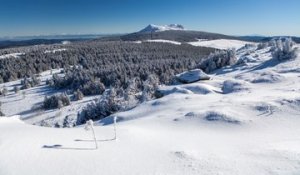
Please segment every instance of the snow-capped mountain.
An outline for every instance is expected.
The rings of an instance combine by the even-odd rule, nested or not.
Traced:
[[[184,30],[186,29],[182,26],[184,25],[177,24],[173,24],[161,26],[157,25],[151,24],[149,25],[140,31],[139,32],[143,33],[158,32],[170,30]]]

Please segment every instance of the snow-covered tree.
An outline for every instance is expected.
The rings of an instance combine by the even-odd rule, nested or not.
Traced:
[[[268,47],[268,42],[262,42],[261,44],[260,42],[257,46],[257,50],[260,50]]]
[[[297,53],[297,48],[295,48],[293,47],[295,43],[293,42],[291,38],[281,38],[283,39],[278,39],[274,41],[272,41],[273,45],[274,45],[272,49],[272,55],[273,59],[275,59],[281,61],[293,59],[297,57],[296,51]]]
[[[136,95],[138,92],[138,84],[139,80],[136,78],[133,79],[127,82],[127,89],[126,87],[124,94],[125,92],[124,97],[126,101],[135,100],[136,96]]]
[[[76,121],[76,115],[69,115],[65,117],[63,121],[63,127],[67,127],[70,128],[75,126],[76,122],[75,119]]]
[[[149,75],[146,81],[143,82],[143,89],[141,97],[141,100],[142,102],[147,101],[154,98],[155,91],[158,89],[159,81],[158,77],[157,77],[154,75]]]
[[[70,105],[70,103],[71,103],[69,98],[67,94],[55,94],[57,95],[49,96],[51,97],[45,96],[43,104],[44,109],[49,109],[62,108],[62,107]]]
[[[237,61],[236,52],[233,48],[233,50],[223,50],[217,51],[214,53],[210,54],[206,60],[200,63],[200,64],[198,67],[207,73],[209,73],[217,69],[219,69],[225,66],[227,66],[235,64]]]
[[[82,100],[84,96],[82,92],[78,89],[75,93],[74,91],[74,100],[78,101],[76,100]]]
[[[17,93],[19,93],[20,89],[18,86],[15,86],[14,88],[14,92]]]
[[[22,93],[22,98],[25,99],[26,97],[26,91],[23,90]]]
[[[30,78],[25,77],[22,81],[21,79],[21,89],[26,89],[40,85],[41,81],[36,75],[32,75],[32,77]]]
[[[90,119],[95,120],[104,118],[120,110],[121,106],[121,103],[117,96],[116,92],[114,88],[112,88],[108,90],[104,92],[104,93],[99,100],[98,98],[98,100],[88,104],[77,117],[77,124],[83,124],[88,120]]]
[[[1,93],[4,97],[5,96],[8,94],[8,89],[5,87],[3,87],[2,91],[1,89]]]

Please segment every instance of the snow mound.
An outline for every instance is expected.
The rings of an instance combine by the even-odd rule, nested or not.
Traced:
[[[300,111],[300,98],[294,98],[290,99],[285,99],[279,100],[280,105],[285,106],[287,106],[292,109],[296,111]]]
[[[20,116],[21,117],[20,115],[15,115],[13,116],[8,117],[4,116],[0,117],[0,122],[3,123],[25,123],[21,120]]]
[[[236,92],[244,91],[249,89],[248,86],[248,85],[245,81],[235,80],[228,80],[224,81],[222,88],[223,93],[226,94]]]
[[[191,83],[196,82],[202,80],[209,80],[210,78],[209,76],[200,69],[194,69],[196,70],[192,70],[181,73],[176,75],[177,80],[181,82],[182,83]]]
[[[263,103],[258,104],[253,108],[256,110],[260,113],[259,116],[265,115],[263,116],[269,116],[273,114],[274,112],[278,110],[278,107],[276,105],[268,103],[263,102]]]
[[[189,113],[185,114],[185,117],[188,118],[197,118],[201,116],[202,115],[194,112],[187,112]]]
[[[283,76],[275,72],[271,71],[267,71],[263,72],[259,74],[254,78],[252,79],[251,83],[273,83],[280,82],[285,79],[284,78]]]
[[[156,94],[158,97],[162,97],[168,95],[176,93],[187,94],[199,94],[204,95],[214,93],[219,90],[214,87],[206,84],[202,84],[198,83],[200,84],[189,84],[183,85],[169,86],[165,86],[161,87],[157,90]]]
[[[183,26],[179,24],[173,24],[162,26],[151,24],[149,25],[140,31],[138,32],[143,33],[145,33],[158,32],[170,30],[185,30]]]
[[[203,84],[191,84],[189,85],[183,85],[182,87],[193,92],[195,94],[205,94],[203,95],[213,93],[218,90],[214,87],[209,85]]]
[[[164,87],[166,88],[161,88],[156,91],[156,97],[159,98],[160,98],[164,96],[177,93],[182,94],[193,94],[193,92],[184,88],[180,87],[170,87],[172,88]]]
[[[247,44],[251,44],[251,42],[248,42],[236,40],[220,39],[216,39],[218,40],[199,40],[194,42],[190,42],[188,43],[194,46],[208,47],[212,48],[221,49],[231,49],[233,48],[238,49],[243,47]]]

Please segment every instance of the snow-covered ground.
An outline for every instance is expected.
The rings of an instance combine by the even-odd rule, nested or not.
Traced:
[[[8,54],[0,55],[0,59],[13,58],[18,58],[20,56],[26,54],[24,53],[12,53]]]
[[[233,48],[238,49],[242,47],[246,44],[250,44],[251,42],[242,41],[238,40],[221,39],[213,40],[204,40],[199,39],[199,40],[194,42],[190,42],[188,43],[194,46],[196,46],[209,47],[219,49],[231,49]]]
[[[53,53],[65,51],[68,49],[63,48],[61,49],[47,50],[43,53]]]
[[[159,39],[155,39],[151,40],[147,40],[143,42],[155,42],[168,43],[177,45],[181,45],[181,43],[176,41],[169,40]]]
[[[181,175],[218,174],[232,175],[239,174],[247,175],[260,174],[282,174],[293,175],[300,174],[300,99],[300,52],[297,59],[284,62],[279,62],[272,59],[268,48],[260,50],[249,48],[237,51],[238,56],[241,60],[238,65],[223,68],[211,74],[212,79],[185,85],[165,86],[160,88],[165,96],[159,99],[146,102],[129,111],[115,114],[118,118],[117,129],[117,140],[113,140],[114,134],[111,116],[96,123],[95,131],[98,139],[99,149],[94,149],[91,131],[84,131],[82,126],[74,128],[60,129],[42,127],[26,124],[17,117],[0,118],[0,174],[9,175],[29,174],[33,175],[46,174],[108,174],[112,175],[159,174]]]
[[[251,44],[255,45],[256,43],[244,41],[237,40],[221,39],[214,40],[200,39],[196,39],[199,41],[189,42],[188,43],[188,44],[195,46],[207,47],[219,49],[235,49],[237,50],[241,48],[247,44]],[[181,45],[183,43],[179,42],[170,40],[160,39],[154,39],[152,40],[138,41],[134,41],[134,43],[141,44],[139,43],[146,42],[153,42],[168,43],[177,45]]]
[[[52,78],[52,74],[59,73],[62,69],[54,69],[51,71],[45,71],[40,74],[41,84],[35,87],[23,90],[20,90],[17,94],[13,90],[15,86],[21,87],[21,80],[5,83],[0,85],[0,88],[5,87],[7,88],[9,92],[8,95],[0,97],[2,104],[1,108],[3,113],[8,116],[19,115],[21,116],[21,119],[30,124],[41,124],[41,121],[47,121],[47,123],[44,122],[44,125],[50,124],[53,126],[57,123],[62,126],[62,122],[65,117],[68,116],[72,118],[76,118],[78,112],[88,103],[100,96],[90,96],[86,97],[82,100],[78,101],[73,101],[71,105],[63,108],[59,110],[58,109],[45,111],[40,108],[46,95],[49,96],[59,93],[64,93],[64,91],[59,90],[55,90],[46,85],[46,80]]]
[[[181,45],[181,43],[176,41],[161,39],[152,39],[154,40],[150,40],[138,41],[132,41],[132,43],[140,44],[144,42],[148,42],[159,43],[168,43],[177,45]]]

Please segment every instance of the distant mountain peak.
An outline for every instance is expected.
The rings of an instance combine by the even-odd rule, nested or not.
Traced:
[[[149,25],[140,31],[139,32],[143,33],[158,32],[170,30],[184,30],[186,29],[182,26],[184,25],[176,24],[171,24],[162,26],[151,24],[149,24]]]

